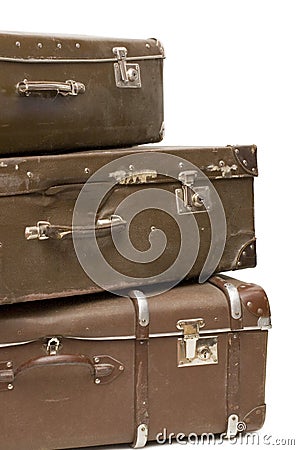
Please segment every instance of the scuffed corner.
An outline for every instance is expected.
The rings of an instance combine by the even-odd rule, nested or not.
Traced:
[[[247,414],[245,416],[242,421],[246,426],[246,431],[250,432],[253,431],[259,430],[264,425],[266,414],[266,405],[264,404],[253,409]]]
[[[149,39],[154,40],[157,47],[159,51],[159,52],[162,56],[164,58],[166,57],[165,53],[165,49],[162,43],[159,39],[155,38],[151,38]]]
[[[238,163],[243,169],[245,171],[253,176],[258,176],[257,152],[257,147],[256,145],[253,145],[249,146],[238,146],[232,147],[235,158]]]
[[[257,263],[256,250],[256,238],[253,238],[242,246],[237,256],[234,269],[250,268],[254,268],[255,267]]]

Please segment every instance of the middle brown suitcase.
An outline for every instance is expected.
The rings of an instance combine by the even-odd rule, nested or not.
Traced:
[[[1,450],[48,450],[121,443],[134,443],[134,447],[143,447],[148,440],[162,442],[170,437],[208,433],[224,433],[233,438],[240,431],[252,431],[261,427],[265,417],[265,401],[264,396],[267,330],[270,326],[269,305],[264,291],[255,285],[217,276],[202,285],[184,284],[156,297],[146,298],[141,291],[132,291],[129,298],[116,297],[106,293],[90,296],[5,306],[1,307],[0,326],[0,399],[3,412],[0,417]]]
[[[1,272],[0,304],[60,297],[98,292],[104,289],[113,291],[148,285],[202,275],[203,282],[209,271],[222,271],[255,266],[256,261],[253,207],[253,178],[257,175],[256,146],[194,148],[156,146],[86,152],[49,156],[6,158],[0,160],[0,206],[1,210],[0,233],[0,268]],[[97,244],[104,258],[114,271],[107,272],[105,263],[90,263],[88,276],[82,268],[94,251],[98,251]],[[87,196],[78,215],[78,195],[89,178]],[[136,250],[132,261],[127,255],[128,229],[132,245]],[[152,250],[156,251],[150,261],[144,262],[141,257]],[[76,250],[80,247],[81,255],[80,264],[71,238],[77,237]],[[117,236],[121,252],[117,249],[111,234],[112,229]],[[88,202],[95,200],[101,204],[93,212]],[[109,189],[100,202],[97,189]],[[73,216],[82,226],[72,224]],[[220,220],[217,214],[220,207]],[[97,276],[102,277],[99,284]]]

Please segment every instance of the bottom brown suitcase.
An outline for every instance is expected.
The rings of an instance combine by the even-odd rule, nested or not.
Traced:
[[[0,395],[2,410],[0,422],[2,450],[30,450],[61,449],[131,442],[136,447],[142,447],[148,442],[184,434],[223,433],[232,437],[243,431],[252,431],[262,427],[265,415],[264,394],[267,330],[270,326],[270,312],[266,295],[260,287],[222,276],[215,276],[203,285],[183,284],[163,294],[148,299],[139,291],[131,291],[130,298],[114,297],[104,294],[24,304],[1,306],[0,327]]]

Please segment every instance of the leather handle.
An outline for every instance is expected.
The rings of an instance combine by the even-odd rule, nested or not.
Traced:
[[[15,368],[13,366],[13,362],[11,361],[0,363],[0,391],[3,390],[3,385],[7,383],[13,383],[18,375],[27,371],[42,367],[61,366],[82,366],[88,368],[95,384],[107,384],[119,376],[124,370],[124,366],[118,361],[110,356],[106,355],[96,356],[92,358],[86,355],[64,354],[58,355],[52,355],[42,356],[29,360]]]
[[[88,356],[84,355],[78,355],[66,354],[64,355],[44,356],[35,358],[28,361],[22,364],[14,370],[14,377],[25,371],[40,367],[55,366],[63,366],[67,365],[72,366],[86,366],[90,371],[94,378],[102,377],[110,375],[114,369],[114,366],[111,364],[95,364]]]
[[[39,221],[36,226],[30,226],[25,228],[25,239],[30,240],[36,239],[41,240],[53,239],[60,240],[65,238],[70,237],[75,234],[81,237],[90,237],[94,233],[98,236],[103,236],[110,232],[112,228],[117,228],[122,231],[126,226],[126,222],[118,215],[113,215],[109,218],[103,219],[98,219],[95,227],[91,228],[83,227],[72,227],[66,226],[52,225],[48,222],[43,221]]]
[[[83,83],[72,80],[68,80],[64,82],[48,81],[29,81],[25,79],[17,84],[16,89],[17,93],[22,96],[29,96],[32,94],[42,94],[51,92],[65,96],[76,96],[85,92],[85,86]]]

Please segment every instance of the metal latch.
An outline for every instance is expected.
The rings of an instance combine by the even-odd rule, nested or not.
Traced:
[[[198,172],[194,170],[180,172],[178,176],[178,180],[182,182],[182,188],[175,190],[177,205],[177,209],[179,214],[193,213],[198,212],[202,212],[210,210],[211,206],[210,191],[209,187],[204,185],[202,186],[194,186],[195,183],[198,176]]]
[[[201,317],[200,319],[182,320],[178,321],[177,328],[183,332],[184,336],[178,339],[178,367],[199,365],[218,364],[218,352],[217,348],[218,344],[218,339],[216,336],[200,337],[199,330],[205,326],[205,321]]]
[[[61,344],[59,339],[55,337],[53,337],[48,340],[46,348],[47,354],[50,356],[56,356],[61,346]]]
[[[141,80],[140,69],[139,64],[132,64],[127,62],[127,49],[124,47],[114,47],[113,52],[116,56],[118,62],[114,64],[114,70],[115,74],[116,86],[120,88],[141,88]]]

